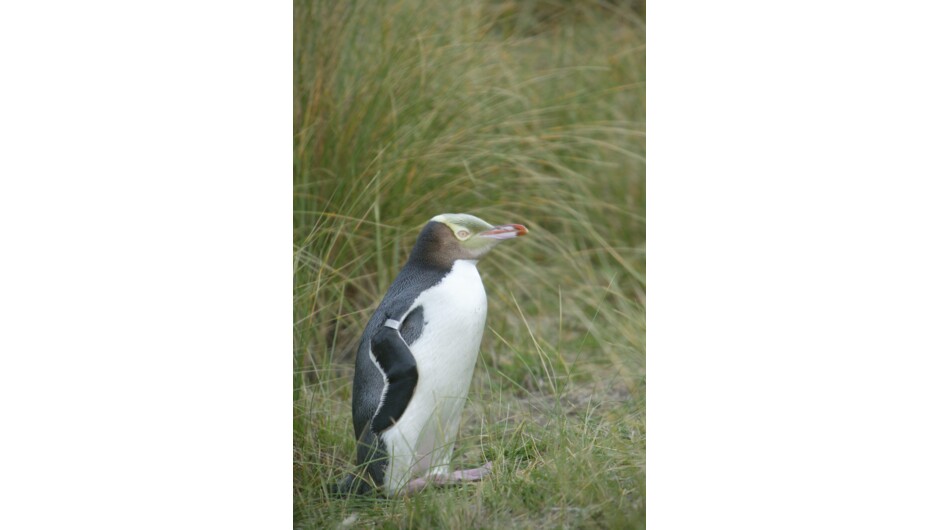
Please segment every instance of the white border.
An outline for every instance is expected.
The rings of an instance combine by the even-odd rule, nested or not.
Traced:
[[[291,410],[291,128],[292,8],[290,3],[175,2],[154,4],[118,2],[11,2],[0,7],[0,152],[0,404],[4,428],[0,465],[0,528],[288,528],[292,523]]]
[[[648,523],[650,528],[939,528],[940,371],[940,100],[938,11],[927,2],[871,3],[650,2],[648,16]]]

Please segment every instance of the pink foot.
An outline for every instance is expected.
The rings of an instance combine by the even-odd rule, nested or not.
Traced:
[[[484,466],[477,468],[465,470],[458,470],[448,474],[441,475],[437,475],[427,478],[421,478],[415,479],[409,482],[405,489],[405,494],[410,494],[424,489],[429,486],[443,486],[457,484],[464,482],[472,482],[479,481],[492,472],[492,462],[487,462]]]
[[[492,467],[492,462],[487,462],[484,466],[477,468],[465,470],[457,470],[450,474],[450,479],[454,482],[459,482],[466,481],[470,482],[483,480],[482,479],[486,476],[491,473]]]

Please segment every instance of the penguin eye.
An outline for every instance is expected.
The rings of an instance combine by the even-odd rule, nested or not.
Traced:
[[[462,229],[456,233],[456,234],[458,238],[462,240],[467,238],[468,236],[469,238],[470,233],[468,230]]]

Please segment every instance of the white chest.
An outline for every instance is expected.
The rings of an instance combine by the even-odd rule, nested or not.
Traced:
[[[421,336],[410,346],[418,366],[419,374],[453,382],[452,378],[469,380],[478,353],[486,319],[487,305],[485,289],[474,261],[458,260],[450,273],[440,283],[424,292],[415,300],[413,307],[422,306],[425,323]]]
[[[450,273],[438,284],[424,292],[414,302],[411,309],[422,305],[425,323],[420,336],[409,346],[417,365],[419,375],[413,396],[399,422],[382,435],[390,458],[385,477],[385,486],[393,493],[403,486],[410,477],[429,472],[447,472],[456,437],[461,413],[467,396],[484,329],[487,307],[486,294],[474,261],[456,261]]]

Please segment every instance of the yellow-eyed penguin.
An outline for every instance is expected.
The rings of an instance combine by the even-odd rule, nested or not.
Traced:
[[[470,214],[442,214],[431,219],[421,232],[407,262],[392,284],[367,325],[358,349],[352,396],[353,421],[357,442],[359,473],[348,475],[337,491],[364,493],[372,488],[360,475],[363,471],[390,496],[418,490],[429,484],[441,484],[478,480],[489,473],[490,464],[478,469],[451,472],[450,465],[461,412],[464,406],[483,333],[487,309],[486,292],[476,267],[477,261],[501,241],[527,234],[527,228],[518,224],[494,226]]]

